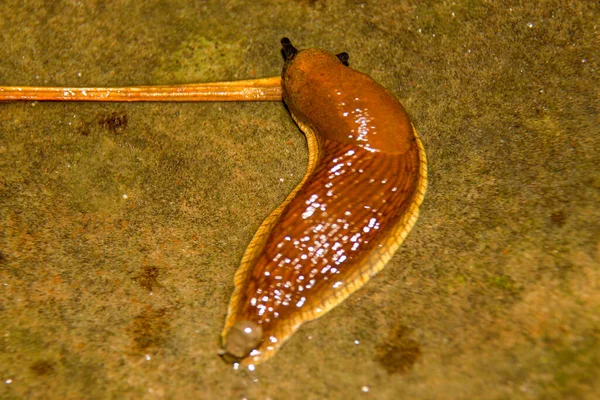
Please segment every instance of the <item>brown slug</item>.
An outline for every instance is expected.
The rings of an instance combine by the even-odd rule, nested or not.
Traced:
[[[425,194],[427,177],[426,158],[424,149],[403,107],[397,99],[369,76],[346,66],[347,54],[334,55],[319,49],[298,50],[284,37],[282,44],[286,60],[282,75],[283,99],[293,118],[307,138],[309,153],[308,169],[301,182],[286,199],[262,224],[247,249],[235,277],[235,286],[221,338],[222,345],[221,354],[227,361],[250,365],[265,361],[305,322],[322,316],[358,289],[386,265],[408,234],[418,217],[419,207]]]
[[[307,138],[309,153],[308,169],[302,181],[278,208],[264,221],[248,247],[235,278],[235,287],[221,339],[221,354],[225,360],[249,365],[259,363],[269,358],[304,322],[320,317],[357,290],[386,265],[414,225],[426,190],[426,159],[424,149],[405,111],[397,99],[368,76],[347,67],[347,53],[334,55],[319,49],[298,50],[284,37],[282,44],[286,59],[282,76],[238,81],[191,84],[117,87],[68,87],[0,86],[0,101],[280,101],[282,97],[292,116]]]

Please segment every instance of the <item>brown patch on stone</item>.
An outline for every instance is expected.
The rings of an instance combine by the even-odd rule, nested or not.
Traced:
[[[100,117],[99,121],[99,125],[115,134],[121,133],[126,129],[128,121],[127,115],[123,112],[114,112],[107,115]]]
[[[144,266],[141,270],[138,276],[135,277],[134,280],[138,285],[150,292],[152,292],[155,287],[160,286],[157,279],[160,274],[159,268],[154,266]]]
[[[307,5],[313,7],[321,0],[293,0],[296,2],[302,5]]]
[[[375,361],[379,363],[389,374],[406,374],[413,366],[419,357],[421,353],[420,345],[414,340],[408,337],[410,333],[410,329],[405,326],[401,325],[393,329],[384,343],[378,345],[376,350]]]
[[[89,124],[90,123],[84,122],[77,126],[76,131],[81,135],[86,137],[91,135],[91,130]]]
[[[551,214],[551,222],[555,225],[561,227],[565,224],[566,218],[566,217],[563,211],[558,211]]]
[[[128,326],[127,331],[131,337],[133,342],[133,349],[137,352],[145,352],[151,349],[162,348],[167,341],[170,333],[170,314],[168,309],[164,308],[158,309],[149,308],[133,319],[135,320]]]
[[[38,376],[43,376],[51,374],[54,372],[54,367],[52,363],[48,361],[44,360],[38,360],[33,363],[29,366],[29,370]]]

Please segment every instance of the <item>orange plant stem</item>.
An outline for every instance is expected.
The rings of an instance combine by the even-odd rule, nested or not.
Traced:
[[[210,101],[282,101],[281,77],[274,77],[248,80],[221,82],[215,82],[174,86],[174,85],[104,88],[99,87],[89,88],[35,87],[24,86],[22,87],[0,86],[0,101],[94,101],[117,102],[139,102],[162,101],[185,102]]]

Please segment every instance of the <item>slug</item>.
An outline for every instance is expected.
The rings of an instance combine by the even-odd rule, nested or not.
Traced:
[[[391,94],[369,76],[347,67],[347,53],[335,55],[319,49],[298,50],[285,38],[281,41],[285,58],[282,76],[283,99],[292,117],[307,138],[309,157],[307,172],[300,183],[285,200],[263,223],[248,246],[234,280],[234,289],[221,338],[221,356],[228,362],[256,365],[270,358],[285,341],[305,322],[322,316],[357,290],[386,265],[416,222],[426,189],[427,174],[425,151],[401,103]]]

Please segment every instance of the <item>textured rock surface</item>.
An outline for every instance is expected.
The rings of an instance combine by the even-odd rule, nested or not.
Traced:
[[[349,52],[351,66],[373,76],[403,102],[424,142],[429,160],[429,189],[417,225],[389,266],[354,296],[321,319],[304,326],[275,357],[250,376],[236,372],[216,357],[217,344],[239,261],[255,230],[303,176],[307,158],[304,139],[281,104],[152,104],[0,103],[0,398],[173,398],[266,399],[367,398],[595,398],[600,370],[600,195],[598,5],[593,2],[507,2],[333,1],[242,2],[27,1],[5,0],[0,3],[0,85],[128,85],[210,81],[277,75],[282,65],[279,38],[289,36],[297,46]]]

